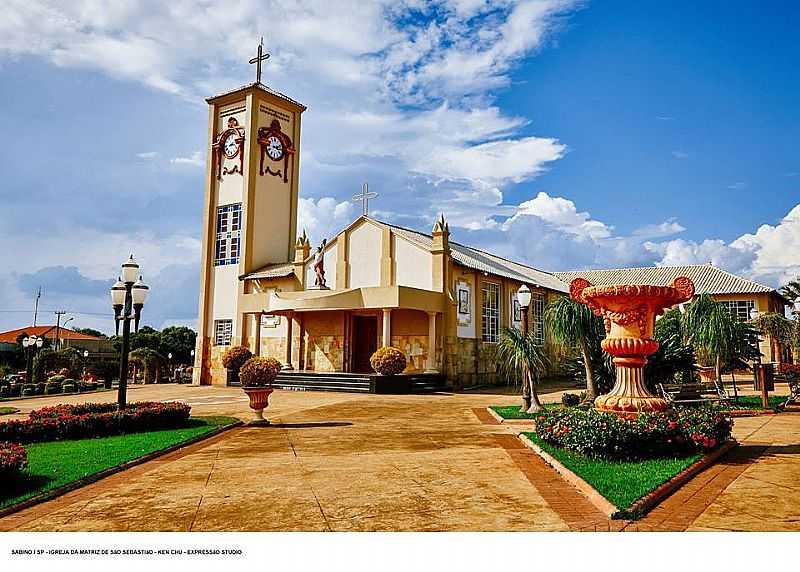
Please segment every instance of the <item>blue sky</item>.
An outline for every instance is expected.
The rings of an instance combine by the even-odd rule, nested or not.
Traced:
[[[427,231],[440,210],[446,213],[456,240],[490,249],[548,270],[710,262],[774,286],[800,273],[800,110],[800,78],[795,69],[800,51],[792,31],[800,10],[793,2],[612,2],[443,0],[438,2],[173,2],[129,2],[109,7],[83,0],[56,7],[44,2],[12,0],[0,28],[0,123],[13,144],[1,146],[0,229],[8,240],[0,253],[0,330],[29,323],[36,285],[43,285],[44,322],[60,307],[76,313],[74,324],[111,329],[106,289],[127,252],[135,252],[153,289],[144,320],[157,327],[170,323],[192,324],[195,317],[207,115],[203,98],[249,81],[254,71],[246,63],[262,33],[273,56],[265,66],[265,82],[310,106],[304,117],[301,175],[301,223],[316,241],[348,224],[359,212],[348,200],[365,179],[380,194],[372,213],[393,222]]]

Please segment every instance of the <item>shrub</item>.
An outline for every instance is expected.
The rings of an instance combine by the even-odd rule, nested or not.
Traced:
[[[62,385],[59,383],[50,383],[48,382],[45,387],[44,394],[49,395],[62,393]]]
[[[243,387],[265,387],[270,386],[277,376],[282,367],[279,361],[270,357],[266,358],[262,357],[252,357],[243,364],[239,371],[239,377]]]
[[[21,443],[29,443],[68,439],[81,439],[99,437],[141,431],[147,431],[173,428],[183,426],[189,417],[191,406],[178,402],[136,402],[128,405],[126,409],[118,411],[115,403],[88,403],[76,405],[60,405],[31,411],[27,420],[10,420],[0,424],[0,441],[5,440]]]
[[[58,375],[63,377],[64,378],[65,378],[70,375],[70,370],[64,367],[58,371]]]
[[[62,386],[62,391],[65,393],[73,393],[77,391],[77,387],[75,383],[67,383],[65,382]]]
[[[59,384],[63,382],[66,378],[66,376],[59,374],[58,375],[52,376],[47,380],[47,384],[53,383],[57,383]]]
[[[0,442],[0,484],[3,484],[17,476],[28,464],[27,453],[24,447],[10,442]]]
[[[382,375],[395,375],[404,371],[407,366],[407,361],[403,352],[396,348],[392,347],[379,348],[370,358],[370,364],[375,371]]]
[[[576,408],[548,410],[535,418],[535,432],[546,442],[586,456],[614,460],[630,460],[681,455],[711,450],[729,438],[733,424],[731,419],[724,413],[709,407],[693,408],[678,407],[664,412],[656,413],[643,413],[635,418],[625,418],[612,413],[605,413],[592,409],[584,411]]]
[[[42,395],[44,392],[46,385],[46,383],[42,382],[35,384],[35,394],[38,395]]]
[[[252,352],[245,346],[234,346],[225,351],[222,357],[223,366],[227,369],[236,371],[240,370],[245,363],[253,357]]]
[[[570,393],[564,393],[561,399],[562,405],[566,407],[571,407],[579,405],[581,401],[581,397],[578,395]]]

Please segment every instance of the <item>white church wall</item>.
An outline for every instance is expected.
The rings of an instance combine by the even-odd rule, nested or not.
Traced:
[[[337,265],[337,243],[335,242],[325,248],[324,262],[324,267],[327,286],[332,289],[337,289],[336,275]],[[305,270],[305,288],[307,289],[314,286],[316,275],[313,268],[313,255],[317,247],[312,247],[312,258],[307,264]]]
[[[432,255],[414,244],[393,235],[394,249],[395,277],[397,285],[411,287],[428,290],[432,290]]]
[[[226,266],[219,266],[214,268],[214,276],[211,296],[213,303],[208,335],[213,337],[214,320],[233,319],[233,332],[237,331],[237,315],[236,309],[238,290],[238,265],[228,265]]]
[[[380,286],[380,265],[382,250],[382,230],[373,224],[366,222],[351,231],[348,243],[349,252],[348,257],[350,272],[350,288]]]
[[[271,263],[289,261],[290,244],[294,243],[294,237],[290,237],[292,216],[292,178],[296,176],[298,166],[296,159],[289,156],[288,161],[281,158],[277,161],[272,160],[265,154],[263,161],[263,174],[258,173],[261,162],[261,149],[257,142],[253,141],[254,149],[252,156],[256,159],[250,168],[255,170],[255,189],[252,206],[254,221],[262,221],[255,224],[252,230],[252,263],[255,268]],[[282,132],[291,138],[295,121],[294,115],[262,101],[258,105],[258,128],[268,128],[273,121],[278,121]]]

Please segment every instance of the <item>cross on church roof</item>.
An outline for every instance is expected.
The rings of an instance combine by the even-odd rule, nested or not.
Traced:
[[[249,60],[249,64],[256,64],[256,82],[261,84],[261,71],[262,69],[261,62],[266,60],[271,56],[267,51],[266,54],[263,50],[263,38],[262,36],[257,50],[257,56]]]
[[[352,199],[353,202],[362,202],[362,215],[369,215],[368,208],[369,199],[378,197],[378,193],[374,192],[370,192],[368,189],[368,183],[364,182],[361,192],[353,196]]]

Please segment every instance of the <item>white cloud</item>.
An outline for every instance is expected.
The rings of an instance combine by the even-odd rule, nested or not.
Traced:
[[[178,165],[188,165],[194,167],[205,167],[205,154],[201,151],[193,151],[190,156],[186,157],[181,157],[181,156],[170,159],[170,163]]]
[[[686,230],[684,227],[673,218],[671,218],[661,223],[645,225],[633,231],[633,235],[642,238],[661,238],[682,232]]]
[[[150,160],[154,159],[158,156],[158,152],[154,151],[150,151],[146,152],[141,152],[136,154],[137,157],[144,160]]]
[[[352,202],[345,201],[339,202],[331,197],[325,197],[318,200],[300,198],[298,209],[298,235],[305,230],[312,242],[317,244],[324,238],[330,238],[354,220],[355,206]]]

